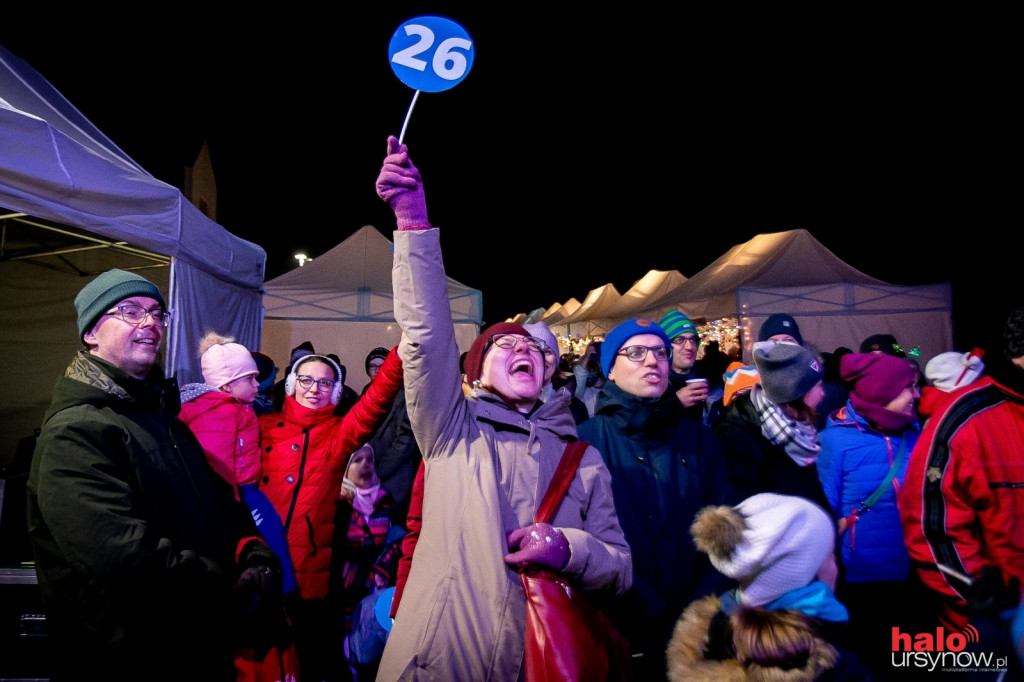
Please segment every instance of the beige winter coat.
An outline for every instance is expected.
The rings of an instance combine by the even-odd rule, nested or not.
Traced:
[[[577,437],[566,391],[541,406],[528,418],[511,408],[499,397],[477,388],[464,397],[437,229],[396,232],[393,279],[396,317],[404,333],[399,348],[405,371],[406,393],[411,424],[425,461],[423,524],[406,587],[381,662],[377,680],[501,681],[521,679],[524,650],[525,600],[518,574],[503,562],[508,532],[529,525],[567,442]],[[630,552],[613,507],[610,475],[597,450],[589,447],[552,525],[562,529],[572,548],[565,574],[576,577],[585,589],[625,593],[632,580]]]

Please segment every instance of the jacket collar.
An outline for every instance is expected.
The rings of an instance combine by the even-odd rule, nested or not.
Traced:
[[[595,415],[607,415],[612,417],[627,431],[645,431],[653,427],[675,424],[684,415],[682,406],[671,387],[659,398],[642,398],[629,393],[617,386],[614,381],[608,381],[603,386],[596,402]]]
[[[331,404],[314,410],[299,404],[293,396],[286,394],[280,416],[286,421],[296,425],[303,429],[309,429],[329,419],[334,416],[335,405]]]
[[[475,418],[499,424],[506,428],[512,428],[527,432],[537,429],[546,430],[561,438],[569,437],[576,438],[576,426],[569,406],[571,397],[568,391],[558,390],[548,402],[539,401],[528,415],[519,412],[510,406],[503,398],[482,388],[476,388],[471,393],[469,399]]]
[[[140,410],[155,412],[171,418],[176,417],[180,411],[180,397],[176,380],[164,378],[161,369],[155,365],[144,380],[136,379],[116,366],[81,349],[74,355],[54,393],[52,403],[46,418],[60,410],[79,404],[88,403],[134,404]]]

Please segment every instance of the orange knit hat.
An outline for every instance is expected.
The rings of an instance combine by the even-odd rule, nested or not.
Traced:
[[[723,406],[727,406],[736,394],[746,392],[760,381],[759,375],[755,367],[738,361],[734,361],[728,366],[724,376]]]

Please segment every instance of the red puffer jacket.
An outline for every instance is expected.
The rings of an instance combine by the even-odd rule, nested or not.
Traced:
[[[375,379],[360,400],[342,417],[333,415],[334,405],[315,410],[301,406],[291,395],[286,397],[282,412],[260,415],[261,444],[263,455],[263,475],[259,486],[274,505],[284,524],[301,597],[305,599],[324,599],[328,591],[336,504],[349,455],[367,440],[388,411],[403,381],[402,365],[393,348]]]
[[[259,483],[261,468],[261,455],[259,447],[259,428],[256,414],[251,405],[239,403],[228,393],[212,389],[182,404],[179,419],[189,426],[200,442],[213,469],[232,485],[237,500],[239,498],[238,485]]]
[[[962,629],[968,620],[963,608],[966,584],[958,575],[977,577],[986,564],[996,564],[1006,580],[1013,576],[1024,581],[1024,448],[1024,398],[984,376],[968,386],[955,392],[931,415],[911,455],[899,503],[904,539],[923,582],[947,598],[941,615],[949,625]]]

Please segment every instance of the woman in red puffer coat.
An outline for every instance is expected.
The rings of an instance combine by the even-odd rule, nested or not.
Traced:
[[[281,412],[262,415],[259,420],[263,470],[260,488],[271,501],[283,521],[299,587],[298,596],[288,605],[296,633],[296,644],[304,679],[329,679],[332,670],[337,670],[343,626],[343,614],[330,612],[327,603],[336,505],[349,455],[370,438],[377,425],[387,413],[403,381],[401,363],[393,349],[369,389],[344,416],[335,416],[334,410],[342,392],[341,369],[332,359],[321,355],[308,355],[296,362],[285,382],[286,397]]]

